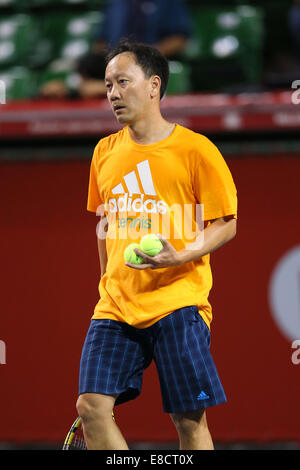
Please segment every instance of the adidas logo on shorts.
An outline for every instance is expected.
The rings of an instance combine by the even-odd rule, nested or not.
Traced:
[[[202,390],[198,396],[197,395],[197,400],[203,400],[211,398],[203,391]]]

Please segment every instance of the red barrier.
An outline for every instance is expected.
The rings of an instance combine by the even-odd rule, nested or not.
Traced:
[[[0,441],[61,441],[75,414],[78,367],[82,344],[98,294],[98,263],[95,233],[97,218],[85,211],[89,166],[87,162],[71,163],[18,163],[1,165],[1,209],[2,259],[0,339],[6,347],[6,363],[0,364],[0,410],[1,414]],[[270,291],[270,282],[280,260],[290,249],[299,245],[299,190],[300,158],[275,157],[228,159],[239,192],[239,216],[237,238],[212,255],[214,282],[211,298],[214,314],[212,329],[212,349],[228,398],[227,404],[208,410],[208,419],[214,439],[223,441],[242,440],[300,440],[299,418],[300,358],[292,348],[292,340],[279,322],[281,308],[276,299],[281,280],[272,283],[274,290]],[[154,366],[146,371],[141,396],[134,401],[116,408],[116,419],[128,441],[176,440],[176,434],[169,417],[162,412],[159,387]],[[283,322],[295,322],[295,340],[300,338],[294,310],[299,307],[299,264],[296,256],[293,270],[298,282],[284,287],[280,299],[286,299],[287,306]],[[287,302],[294,297],[292,306]]]
[[[167,96],[161,103],[162,114],[169,120],[202,132],[226,132],[263,131],[270,130],[274,131],[299,130],[300,122],[299,99],[299,90],[288,89],[272,92],[229,94],[203,94]],[[0,134],[2,139],[9,138],[73,137],[93,136],[98,137],[99,133],[103,134],[115,132],[120,128],[112,113],[106,98],[94,100],[44,101],[23,101],[9,103],[0,107]]]

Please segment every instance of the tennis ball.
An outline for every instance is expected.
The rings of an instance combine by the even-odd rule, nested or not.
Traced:
[[[140,244],[140,249],[146,254],[150,256],[154,256],[156,255],[162,250],[163,246],[161,240],[154,234],[149,234],[142,237]]]
[[[136,248],[140,249],[140,245],[136,244],[137,243],[133,243],[129,245],[128,245],[124,251],[124,258],[126,262],[133,264],[141,264],[143,263],[143,259],[135,253],[134,249]]]

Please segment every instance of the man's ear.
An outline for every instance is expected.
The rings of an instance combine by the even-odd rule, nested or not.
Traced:
[[[160,94],[161,80],[159,76],[157,75],[155,75],[151,77],[150,88],[150,92],[151,98],[154,98],[158,96],[160,99]]]

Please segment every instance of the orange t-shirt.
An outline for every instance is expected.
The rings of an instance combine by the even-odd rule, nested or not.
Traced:
[[[99,236],[106,239],[106,247],[108,260],[106,270],[99,283],[100,299],[96,305],[92,319],[112,319],[127,323],[138,328],[146,328],[177,309],[194,304],[209,327],[212,319],[212,310],[208,298],[212,283],[209,255],[179,266],[156,269],[136,270],[125,265],[124,250],[131,243],[138,243],[143,235],[150,233],[160,233],[166,237],[176,250],[181,250],[201,236],[201,229],[207,221],[229,215],[237,216],[237,201],[236,190],[230,171],[222,156],[214,144],[206,137],[177,124],[169,137],[154,144],[146,145],[139,145],[132,140],[127,127],[118,132],[100,140],[95,149],[91,164],[87,210],[101,214],[105,214],[108,224],[106,233],[99,231]]]

